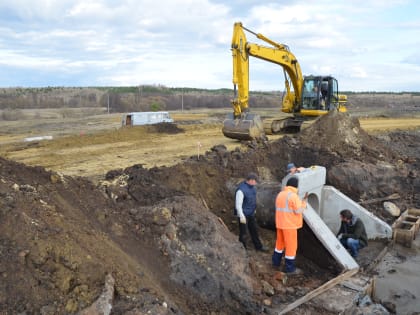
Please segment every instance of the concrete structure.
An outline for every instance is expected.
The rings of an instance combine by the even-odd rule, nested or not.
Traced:
[[[355,201],[351,199],[332,186],[325,185],[326,177],[326,169],[322,166],[312,166],[301,173],[297,173],[293,176],[299,179],[299,194],[302,198],[306,191],[309,193],[308,201],[311,206],[335,235],[340,227],[340,210],[349,209],[352,213],[361,219],[365,225],[367,234],[369,239],[388,238],[392,238],[392,229],[390,225],[386,223],[364,208]],[[286,184],[286,177],[282,182],[282,186]]]
[[[319,166],[312,166],[304,172],[292,175],[299,179],[299,194],[302,198],[307,191],[309,194],[308,203],[316,213],[335,235],[338,231],[340,226],[339,214],[341,210],[347,209],[351,210],[353,214],[360,218],[364,223],[369,240],[370,239],[392,238],[392,227],[383,221],[354,201],[333,187],[325,185],[326,177],[326,171],[325,167]],[[282,185],[286,184],[283,179]]]
[[[359,301],[366,295],[371,295],[372,283],[371,279],[359,273],[359,265],[341,244],[336,236],[340,226],[340,211],[346,209],[351,210],[353,214],[359,217],[363,220],[366,230],[369,239],[392,238],[392,228],[387,224],[333,187],[325,185],[326,179],[326,168],[319,166],[313,166],[300,173],[286,176],[280,184],[270,183],[271,190],[266,187],[257,191],[263,191],[258,202],[261,207],[259,213],[263,218],[258,221],[267,222],[269,226],[274,226],[274,221],[273,209],[274,201],[273,196],[286,184],[287,180],[293,176],[298,178],[298,193],[301,198],[308,192],[308,207],[303,213],[305,222],[327,250],[341,266],[344,270],[341,274],[282,309],[274,309],[272,313],[280,315],[288,313],[298,306],[316,297],[318,305],[322,305],[324,309],[337,314],[350,314],[353,309],[357,307]],[[267,209],[267,205],[271,203],[271,209]],[[380,304],[378,308],[384,309]]]
[[[299,179],[298,190],[299,195],[302,199],[304,195],[308,191],[308,207],[303,214],[305,222],[311,229],[324,246],[340,265],[346,270],[351,270],[360,267],[357,263],[340,243],[336,236],[340,226],[340,211],[346,209],[351,210],[353,214],[361,218],[364,223],[366,230],[369,239],[387,239],[392,237],[392,228],[370,212],[333,187],[325,185],[326,179],[326,171],[325,167],[319,166],[313,166],[302,172],[286,176],[283,180],[281,185],[278,183],[271,183],[258,189],[258,197],[259,209],[257,213],[257,219],[265,225],[272,228],[274,227],[274,207],[275,197],[291,176],[295,177]]]
[[[165,112],[159,111],[161,112],[134,112],[128,113],[123,115],[122,122],[122,126],[128,126],[145,125],[161,123],[172,123],[173,119],[170,117],[169,112]]]

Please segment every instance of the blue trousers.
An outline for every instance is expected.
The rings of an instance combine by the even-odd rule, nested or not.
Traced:
[[[358,239],[348,238],[341,238],[340,241],[343,246],[350,251],[351,256],[353,257],[357,257],[359,249],[363,248],[363,246]]]

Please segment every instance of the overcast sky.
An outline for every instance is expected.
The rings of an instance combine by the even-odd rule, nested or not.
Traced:
[[[350,1],[330,0],[251,1],[241,0],[119,0],[0,0],[0,87],[91,86],[127,86],[151,84],[171,87],[220,88],[232,88],[232,60],[230,46],[234,22],[241,21],[244,26],[277,42],[287,44],[300,63],[303,74],[333,75],[338,79],[340,91],[420,91],[420,0],[354,0]],[[284,90],[283,70],[277,65],[251,58],[250,65],[250,90]],[[251,34],[247,34],[248,41],[265,45]]]

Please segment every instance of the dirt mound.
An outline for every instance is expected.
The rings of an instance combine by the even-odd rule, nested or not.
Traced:
[[[101,293],[106,275],[111,274],[115,279],[115,300],[113,304],[113,314],[121,314],[131,311],[146,313],[155,310],[156,304],[169,306],[163,314],[188,313],[207,314],[209,307],[217,312],[238,313],[242,310],[253,313],[257,312],[259,301],[254,295],[255,279],[250,276],[249,263],[245,251],[219,219],[206,209],[204,205],[191,197],[167,193],[160,203],[155,199],[144,201],[144,207],[135,198],[143,199],[136,192],[115,204],[115,199],[109,198],[86,179],[65,177],[39,168],[33,168],[0,159],[0,188],[2,219],[0,223],[1,276],[0,293],[0,312],[6,314],[19,312],[53,314],[75,313],[89,306]],[[153,179],[144,179],[149,185]],[[143,177],[151,176],[143,173]]]
[[[159,123],[151,125],[146,126],[146,128],[148,132],[157,133],[176,134],[185,132],[184,129],[178,127],[176,124],[172,123],[168,123],[162,122],[163,123]]]
[[[244,310],[255,313],[258,308],[253,296],[254,279],[250,276],[249,263],[245,256],[245,250],[236,240],[235,236],[210,212],[206,210],[203,204],[190,197],[170,197],[152,206],[132,208],[129,212],[130,216],[131,227],[139,226],[139,236],[148,238],[152,236],[155,240],[154,246],[158,246],[168,261],[170,266],[166,275],[174,287],[183,292],[178,296],[184,300],[183,304],[188,304],[189,309],[194,309],[196,313],[206,314],[205,305],[209,305],[213,311],[221,312],[234,313]],[[238,261],[238,257],[246,258]]]
[[[418,154],[420,139],[420,131],[399,131],[380,135],[377,137],[380,142],[387,146],[392,146],[392,149],[399,155],[399,159],[407,162],[414,163]]]
[[[374,162],[378,160],[391,159],[396,159],[395,153],[380,143],[376,138],[369,135],[361,128],[358,119],[353,117],[346,113],[341,113],[337,111],[331,111],[326,115],[319,118],[310,126],[301,132],[299,139],[302,145],[322,151],[327,151],[335,154],[339,157],[357,159],[363,159],[364,162]]]
[[[90,182],[81,178],[71,178],[48,172],[41,168],[32,168],[6,160],[0,159],[0,203],[2,214],[0,224],[1,275],[0,292],[0,310],[1,314],[30,313],[56,314],[73,313],[89,305],[101,292],[106,274],[112,273],[117,281],[115,287],[117,295],[126,297],[142,287],[148,288],[152,293],[143,294],[142,302],[149,306],[154,302],[160,289],[146,276],[140,276],[141,269],[139,264],[123,250],[117,236],[121,234],[121,227],[116,220],[107,220],[114,216],[117,210],[112,202],[107,198]]]

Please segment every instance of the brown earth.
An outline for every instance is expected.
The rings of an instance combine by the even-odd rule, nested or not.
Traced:
[[[282,180],[287,162],[292,161],[300,165],[322,165],[328,168],[327,183],[334,186],[355,200],[378,198],[391,193],[399,193],[401,198],[395,202],[402,209],[420,207],[419,152],[419,131],[398,131],[375,137],[365,132],[357,120],[346,114],[332,113],[316,121],[299,135],[272,139],[266,143],[245,143],[230,150],[223,144],[214,146],[203,154],[192,154],[174,165],[146,168],[141,162],[108,170],[104,180],[98,184],[82,177],[74,177],[0,158],[0,260],[0,313],[5,314],[73,314],[86,308],[98,298],[103,288],[106,274],[116,279],[112,314],[254,314],[290,303],[326,282],[340,272],[331,260],[320,261],[303,250],[299,251],[297,264],[306,272],[284,285],[270,265],[271,254],[245,250],[237,240],[236,221],[232,214],[233,197],[229,187],[238,182],[250,171],[255,171],[265,180]],[[65,138],[53,142],[29,144],[19,147],[28,161],[41,151],[56,154],[60,141],[70,141]],[[120,132],[137,133],[146,142],[154,141],[152,135],[174,133],[166,126],[109,132],[103,138],[120,137]],[[370,204],[369,210],[390,223],[393,219],[383,211],[381,203]],[[274,246],[274,231],[261,229],[262,240],[270,247]],[[302,305],[293,314],[326,314],[308,305]],[[78,154],[73,142],[68,142],[68,151]],[[181,148],[178,137],[168,141]],[[88,136],[78,136],[80,147]],[[116,140],[114,154],[126,154],[117,148]],[[178,125],[188,135],[188,125]],[[20,151],[9,150],[11,158]],[[314,245],[318,252],[326,252],[318,245]],[[101,138],[101,134],[95,134],[95,141]],[[211,137],[202,136],[203,143]],[[200,149],[195,142],[194,151]]]

